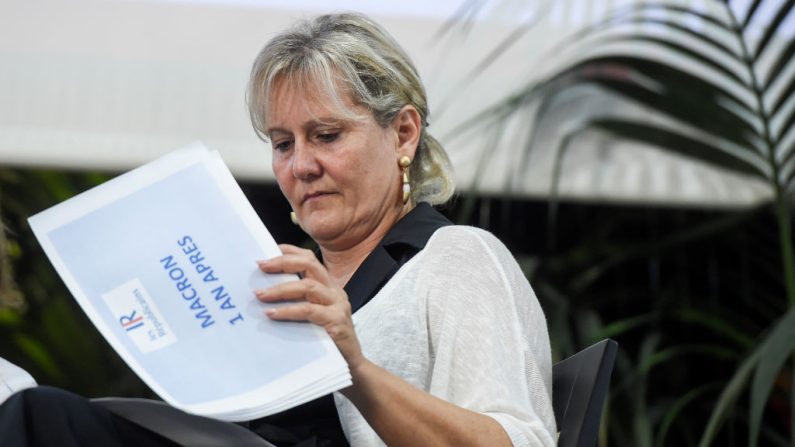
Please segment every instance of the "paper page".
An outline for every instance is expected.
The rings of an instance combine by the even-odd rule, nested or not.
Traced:
[[[271,384],[278,383],[278,390],[298,389],[315,375],[345,365],[337,349],[322,329],[308,323],[274,322],[263,315],[266,305],[256,300],[251,289],[290,279],[291,275],[264,275],[254,262],[280,254],[276,245],[218,156],[197,146],[179,151],[128,173],[30,218],[31,227],[60,275],[92,321],[118,353],[151,388],[174,406],[213,409],[205,404],[224,401],[223,412],[239,406],[229,398],[243,396],[252,391],[271,388],[270,394],[277,395]],[[309,367],[318,364],[326,366],[321,370]]]

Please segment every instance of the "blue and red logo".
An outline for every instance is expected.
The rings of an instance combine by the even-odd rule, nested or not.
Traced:
[[[133,310],[129,316],[123,315],[119,318],[119,322],[124,330],[129,332],[140,327],[144,325],[143,316],[137,316],[136,318],[137,311]]]
[[[103,294],[102,298],[121,328],[126,334],[123,338],[129,338],[136,346],[140,352],[144,354],[158,350],[175,343],[177,339],[153,300],[144,288],[139,279],[135,278]]]

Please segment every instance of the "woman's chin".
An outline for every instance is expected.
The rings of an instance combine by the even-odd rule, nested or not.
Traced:
[[[317,242],[322,245],[327,241],[332,241],[339,237],[342,232],[339,225],[335,225],[334,223],[324,219],[313,218],[308,218],[306,222],[302,221],[301,226],[304,231]]]

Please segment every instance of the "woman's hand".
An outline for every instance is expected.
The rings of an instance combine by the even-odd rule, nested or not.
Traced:
[[[266,314],[270,319],[292,321],[307,321],[323,327],[335,343],[352,370],[364,361],[359,342],[353,327],[351,307],[346,293],[336,282],[325,267],[319,262],[312,251],[286,244],[280,244],[283,255],[257,263],[264,273],[295,273],[301,276],[300,280],[282,283],[266,289],[256,290],[255,294],[259,300],[267,303],[284,302],[293,302],[293,304],[269,309]]]

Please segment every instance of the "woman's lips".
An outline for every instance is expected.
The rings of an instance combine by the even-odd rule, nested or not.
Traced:
[[[303,197],[302,202],[302,204],[316,200],[329,195],[333,193],[327,192],[316,192],[314,193],[307,194]]]

